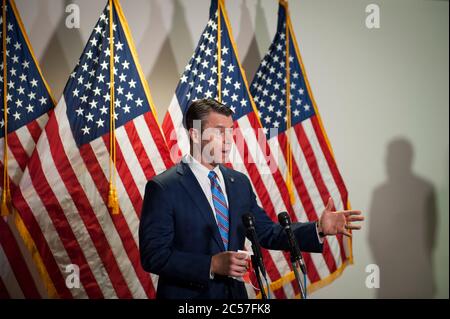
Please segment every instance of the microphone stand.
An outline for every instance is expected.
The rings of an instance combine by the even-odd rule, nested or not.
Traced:
[[[283,212],[278,215],[278,219],[280,224],[284,229],[286,233],[289,246],[290,250],[290,256],[292,266],[299,289],[300,289],[301,299],[306,299],[306,278],[307,270],[302,258],[301,252],[298,245],[297,241],[294,237],[293,232],[291,226],[291,221],[288,212]],[[305,282],[303,283],[300,277],[299,268],[300,268],[305,276]]]
[[[292,266],[295,276],[297,282],[300,289],[300,293],[301,299],[306,299],[306,291],[305,287],[306,283],[305,281],[304,285],[301,279],[300,274],[298,269],[301,268],[300,265],[299,258],[295,256],[291,253],[291,262]]]
[[[259,245],[258,240],[255,229],[254,221],[254,217],[251,213],[247,213],[242,216],[243,223],[246,228],[247,236],[250,241],[252,245],[253,254],[251,258],[253,266],[255,270],[255,274],[260,288],[262,299],[270,299],[270,288],[268,284],[267,278],[263,261],[261,251]],[[267,287],[267,296],[266,293],[265,288],[263,284],[261,276],[264,277]]]
[[[252,262],[257,280],[261,292],[262,300],[264,300],[268,299],[266,293],[265,294],[265,289],[262,281],[260,272],[257,260],[255,255],[254,253],[251,257]]]

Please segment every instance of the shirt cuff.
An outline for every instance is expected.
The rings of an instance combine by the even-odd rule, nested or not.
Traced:
[[[316,233],[320,244],[323,244],[324,240],[324,237],[321,236],[319,232],[318,223],[319,222],[315,222]]]
[[[211,267],[210,265],[209,279],[212,280],[215,278],[215,275],[212,271]]]

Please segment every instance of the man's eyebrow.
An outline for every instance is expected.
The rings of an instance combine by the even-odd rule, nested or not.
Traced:
[[[218,124],[220,125],[216,125],[215,128],[220,128],[218,129],[222,128],[226,128],[224,129],[229,128],[233,128],[234,126],[235,125],[230,126],[226,126],[222,125]]]

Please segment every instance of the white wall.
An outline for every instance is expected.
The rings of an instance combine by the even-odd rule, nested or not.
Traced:
[[[429,278],[418,265],[418,261],[426,259],[424,250],[420,248],[421,236],[415,226],[423,224],[429,213],[428,207],[419,207],[415,204],[422,185],[431,185],[435,191],[437,201],[437,223],[430,275],[436,284],[435,297],[448,298],[449,186],[449,90],[449,41],[448,1],[428,0],[290,0],[291,15],[299,44],[314,94],[343,176],[346,181],[353,207],[363,210],[367,217],[363,230],[355,234],[354,243],[355,265],[349,267],[335,283],[315,293],[313,298],[370,298],[387,295],[365,287],[365,266],[377,262],[381,268],[381,286],[388,287],[387,274],[411,272],[408,282],[399,283],[410,290],[418,285],[417,278]],[[182,70],[192,53],[207,19],[209,8],[209,0],[121,0],[135,40],[141,64],[148,79],[161,121],[167,109]],[[69,74],[72,70],[106,1],[78,0],[16,0],[35,52],[55,97],[59,99]],[[228,11],[241,58],[250,81],[275,32],[277,13],[277,0],[226,0]],[[406,178],[393,175],[387,184],[386,164],[400,171],[406,167],[400,160],[407,155],[402,147],[396,147],[390,155],[394,162],[386,162],[387,148],[390,142],[399,138],[404,141],[393,145],[410,145],[414,153],[412,171],[405,170]],[[381,29],[371,31],[365,27],[365,8],[370,3],[379,4],[381,11]],[[65,6],[71,3],[79,4],[81,11],[81,29],[70,29],[65,28]],[[375,247],[381,248],[382,259],[374,257]],[[381,193],[373,200],[373,191],[382,184]],[[393,183],[399,187],[388,188]],[[405,292],[404,297],[414,296]]]

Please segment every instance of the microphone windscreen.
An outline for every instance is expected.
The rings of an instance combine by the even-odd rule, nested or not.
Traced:
[[[290,225],[291,224],[291,220],[289,214],[286,212],[282,212],[278,214],[278,220],[281,226],[285,227]]]
[[[245,227],[249,228],[254,226],[254,218],[252,214],[251,213],[247,213],[242,216],[242,220]]]

